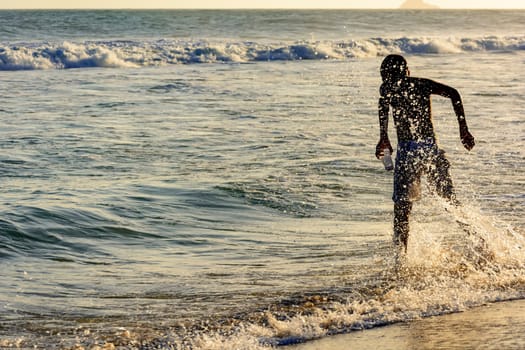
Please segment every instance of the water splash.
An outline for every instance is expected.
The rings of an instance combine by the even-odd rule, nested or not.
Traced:
[[[331,293],[328,297],[319,295],[304,297],[302,301],[294,303],[294,311],[281,307],[276,311],[266,311],[257,323],[244,323],[233,336],[224,336],[217,334],[200,335],[195,344],[207,349],[217,349],[229,347],[255,349],[288,344],[361,329],[365,329],[432,316],[462,311],[488,303],[525,297],[525,258],[522,251],[525,238],[522,232],[484,214],[472,207],[464,206],[459,208],[447,207],[447,214],[452,222],[456,221],[456,226],[449,226],[448,232],[453,236],[437,238],[431,230],[416,227],[405,265],[400,271],[388,269],[384,274],[359,286],[355,285],[344,293]],[[249,339],[245,347],[238,345],[242,339]],[[253,341],[258,338],[259,343]]]

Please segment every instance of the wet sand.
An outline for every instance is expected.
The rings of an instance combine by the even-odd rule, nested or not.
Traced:
[[[421,349],[490,349],[498,350],[503,349],[525,349],[525,300],[518,300],[491,304],[459,313],[433,317],[363,331],[358,331],[347,334],[329,337],[290,347],[295,350],[324,350],[371,349],[378,350],[385,349],[392,350]]]

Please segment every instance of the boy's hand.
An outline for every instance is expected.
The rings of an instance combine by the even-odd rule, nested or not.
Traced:
[[[473,136],[472,136],[468,130],[463,130],[465,129],[461,130],[460,135],[461,141],[463,145],[466,149],[470,151],[475,145],[475,141]]]
[[[393,149],[388,138],[381,138],[379,142],[376,147],[376,151],[375,154],[378,159],[379,159],[384,156],[384,154],[383,150],[386,148],[388,148],[389,149],[391,153],[393,153]]]

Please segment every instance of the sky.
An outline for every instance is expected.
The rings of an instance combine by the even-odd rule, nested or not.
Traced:
[[[0,0],[0,9],[18,9],[73,8],[172,8],[176,9],[189,8],[377,8],[398,8],[404,0]],[[442,8],[490,8],[525,9],[525,0],[424,0],[429,4],[436,5]]]

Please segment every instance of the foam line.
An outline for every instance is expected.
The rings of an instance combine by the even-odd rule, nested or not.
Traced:
[[[525,36],[507,37],[457,38],[420,37],[416,38],[372,38],[365,40],[333,41],[321,41],[270,44],[253,42],[216,42],[185,40],[129,41],[110,41],[64,42],[60,43],[44,42],[9,44],[0,44],[0,70],[25,70],[82,68],[97,67],[113,68],[148,67],[161,65],[206,63],[280,61],[313,60],[364,58],[383,56],[390,53],[415,54],[423,55],[430,54],[458,54],[472,52],[513,51],[525,50]]]

